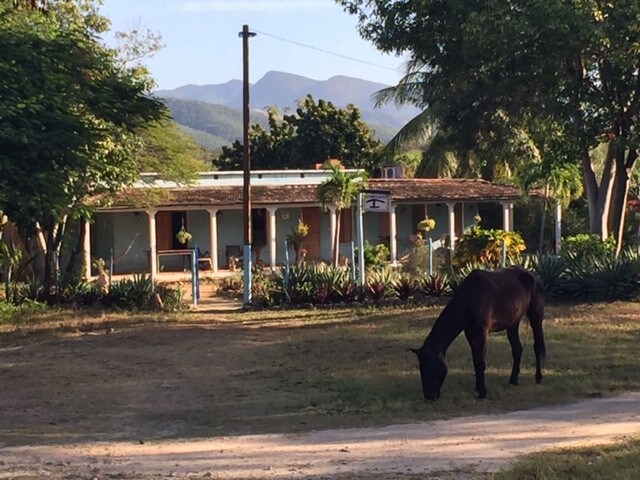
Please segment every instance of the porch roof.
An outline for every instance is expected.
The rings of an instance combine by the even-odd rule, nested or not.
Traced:
[[[523,197],[520,189],[514,186],[494,184],[484,180],[468,179],[379,179],[368,179],[368,189],[389,190],[393,203],[440,203],[450,201],[482,202],[499,201],[514,201]],[[193,186],[189,187],[163,188],[164,193],[153,204],[158,207],[187,206],[212,206],[225,207],[241,206],[243,202],[243,186]],[[274,205],[313,204],[317,203],[316,197],[317,185],[251,185],[252,203],[256,205]],[[145,204],[145,191],[149,188],[131,188],[120,193],[109,209],[127,209]]]

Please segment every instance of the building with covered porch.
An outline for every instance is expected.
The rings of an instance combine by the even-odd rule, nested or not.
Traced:
[[[83,247],[87,279],[96,273],[91,267],[96,259],[115,257],[114,274],[147,273],[154,278],[163,272],[189,269],[190,253],[197,244],[204,266],[214,272],[231,267],[230,260],[242,252],[244,233],[243,194],[243,172],[204,172],[192,185],[184,186],[162,180],[156,174],[145,174],[132,188],[123,190],[109,206],[97,208],[92,221],[86,223],[87,233]],[[427,217],[436,220],[435,230],[429,232],[434,241],[434,247],[453,245],[466,228],[473,225],[479,202],[497,202],[502,206],[504,231],[513,228],[513,203],[523,196],[517,187],[493,184],[482,180],[385,178],[367,180],[367,189],[388,191],[391,195],[388,212],[367,212],[363,214],[364,237],[370,244],[386,243],[391,253],[390,262],[394,263],[411,249],[418,222]],[[272,268],[285,264],[287,255],[293,256],[286,243],[286,236],[293,231],[301,219],[310,229],[305,241],[306,257],[308,261],[329,261],[332,257],[332,246],[338,219],[336,207],[330,205],[325,212],[317,202],[317,187],[332,174],[327,170],[251,171],[253,258]],[[355,207],[341,214],[339,253],[349,259],[355,228]],[[178,234],[183,229],[192,237],[185,243],[179,243]]]

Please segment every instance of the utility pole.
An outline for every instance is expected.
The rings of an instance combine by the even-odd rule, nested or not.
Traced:
[[[253,37],[257,34],[249,31],[248,25],[243,25],[243,29],[238,35],[242,37],[243,47],[243,168],[244,172],[243,179],[243,203],[244,225],[244,241],[243,258],[244,280],[244,305],[250,305],[252,298],[251,292],[252,288],[252,235],[251,212],[250,162],[249,127],[250,116],[249,105],[249,38]]]

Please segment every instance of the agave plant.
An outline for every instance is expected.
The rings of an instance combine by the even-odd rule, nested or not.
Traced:
[[[419,279],[418,284],[419,292],[426,296],[438,297],[449,294],[452,289],[450,276],[443,273],[435,273],[431,275],[426,275]]]
[[[392,290],[399,299],[405,301],[409,300],[418,290],[418,285],[414,277],[406,273],[401,273],[396,279],[392,281],[391,286]]]
[[[640,291],[640,266],[636,255],[628,251],[616,258],[614,254],[609,252],[587,256],[569,255],[567,259],[568,280],[567,285],[567,293],[574,298],[596,301],[629,300],[637,296]]]
[[[372,300],[376,301],[385,297],[396,279],[398,274],[389,269],[385,269],[383,270],[373,270],[369,272],[365,287],[367,294]]]
[[[530,257],[529,269],[542,280],[545,287],[545,294],[549,299],[562,297],[566,293],[567,285],[567,263],[562,256],[548,254],[542,255],[537,254]]]

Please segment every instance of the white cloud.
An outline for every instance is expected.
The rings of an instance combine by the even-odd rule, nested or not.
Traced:
[[[331,0],[190,0],[181,4],[180,9],[189,12],[218,11],[223,12],[266,11],[273,11],[277,10],[282,11],[319,9],[333,7]]]

